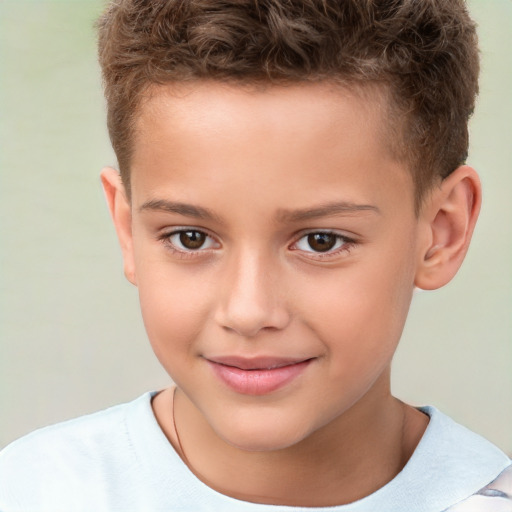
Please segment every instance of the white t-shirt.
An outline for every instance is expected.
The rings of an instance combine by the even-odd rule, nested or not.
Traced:
[[[306,508],[255,504],[228,497],[212,489],[198,479],[185,465],[166,438],[155,419],[151,406],[152,393],[146,393],[135,401],[36,431],[11,444],[0,453],[0,512],[101,512],[105,511],[134,512],[210,511],[227,512],[440,512],[456,505],[452,512],[512,512],[512,503],[506,493],[512,494],[512,473],[509,458],[489,442],[456,423],[432,407],[422,408],[430,417],[430,422],[412,457],[402,471],[389,483],[371,495],[351,504],[324,508]],[[501,474],[498,489],[493,485],[484,489]]]

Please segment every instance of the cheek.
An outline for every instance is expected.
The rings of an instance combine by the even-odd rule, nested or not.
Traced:
[[[302,302],[301,310],[307,311],[308,327],[314,331],[325,346],[328,354],[339,362],[337,370],[341,373],[359,371],[363,367],[368,365],[378,367],[390,361],[401,335],[409,307],[413,289],[413,273],[410,265],[406,262],[383,258],[382,260],[370,261],[321,276],[316,276],[303,286],[310,291],[306,294],[299,294],[303,298],[308,297],[312,300]]]
[[[198,338],[208,317],[210,309],[209,302],[209,290],[205,285],[206,281],[197,278],[193,279],[185,272],[180,272],[167,261],[159,261],[155,259],[146,258],[138,264],[137,270],[139,297],[143,319],[149,340],[157,357],[166,369],[171,365],[173,360],[178,360],[181,356],[192,354],[194,347],[194,343]]]

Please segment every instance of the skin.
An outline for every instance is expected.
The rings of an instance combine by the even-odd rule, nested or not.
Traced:
[[[181,448],[173,426],[171,389],[161,392],[153,401],[154,413],[165,434],[200,480],[231,497],[257,502],[301,506],[326,506],[348,503],[368,495],[389,482],[404,467],[427,426],[428,417],[390,395],[390,365],[404,326],[414,287],[433,289],[446,284],[456,272],[466,252],[480,205],[480,185],[475,170],[462,166],[429,193],[418,216],[414,212],[414,187],[407,165],[392,158],[386,144],[381,95],[365,95],[323,84],[297,85],[256,90],[210,82],[201,82],[184,86],[156,88],[142,108],[138,119],[131,173],[132,186],[130,202],[115,169],[105,169],[101,176],[123,252],[126,277],[137,286],[146,330],[157,357],[177,385],[175,413]],[[283,357],[312,360],[296,379],[276,391],[258,396],[237,393],[218,380],[207,361],[223,355]],[[193,251],[180,244],[179,228],[207,233],[205,245]],[[319,252],[309,244],[307,234],[333,232],[336,245],[331,251]]]

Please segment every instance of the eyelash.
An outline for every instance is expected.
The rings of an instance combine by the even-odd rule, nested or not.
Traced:
[[[163,243],[167,250],[170,250],[173,254],[182,259],[197,257],[212,250],[209,248],[206,249],[200,248],[196,250],[190,249],[181,249],[176,247],[171,241],[171,237],[188,232],[198,233],[205,236],[209,239],[215,242],[215,238],[205,231],[195,228],[182,227],[168,232],[163,233],[157,238]]]
[[[292,250],[310,254],[306,257],[317,259],[326,259],[338,256],[343,253],[349,253],[356,244],[356,240],[333,231],[327,230],[314,230],[301,233],[299,238],[288,247]],[[180,258],[184,259],[198,257],[202,254],[208,253],[213,249],[209,248],[204,249],[201,247],[196,250],[192,249],[181,249],[176,247],[171,241],[171,237],[188,232],[192,232],[201,234],[215,242],[215,238],[206,231],[194,228],[182,227],[184,228],[177,229],[161,234],[158,238],[164,245],[167,249]],[[294,248],[300,241],[309,236],[316,234],[333,235],[336,239],[335,245],[340,242],[343,244],[334,250],[330,249],[324,252],[308,251]]]
[[[323,260],[333,258],[339,256],[343,253],[348,253],[353,249],[356,244],[356,240],[331,230],[313,230],[301,233],[301,236],[289,247],[296,246],[303,239],[311,235],[321,234],[324,235],[333,235],[336,239],[335,245],[341,242],[341,245],[334,250],[330,249],[326,252],[314,251],[315,250],[307,251],[302,250],[302,252],[307,253],[309,258],[313,257],[314,259]],[[293,250],[301,250],[299,249],[292,249]]]

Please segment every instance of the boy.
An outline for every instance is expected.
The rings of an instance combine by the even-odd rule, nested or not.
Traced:
[[[466,253],[479,210],[481,194],[477,172],[464,164],[467,148],[467,125],[477,88],[478,63],[474,27],[461,0],[392,1],[205,1],[117,0],[100,19],[100,60],[105,78],[109,129],[121,172],[105,168],[101,177],[123,252],[125,275],[138,288],[144,321],[153,350],[177,386],[100,413],[45,429],[12,444],[0,455],[0,510],[301,510],[305,507],[345,511],[510,510],[510,460],[499,450],[430,407],[415,409],[392,397],[389,387],[391,361],[402,331],[414,287],[435,290],[454,277]]]

